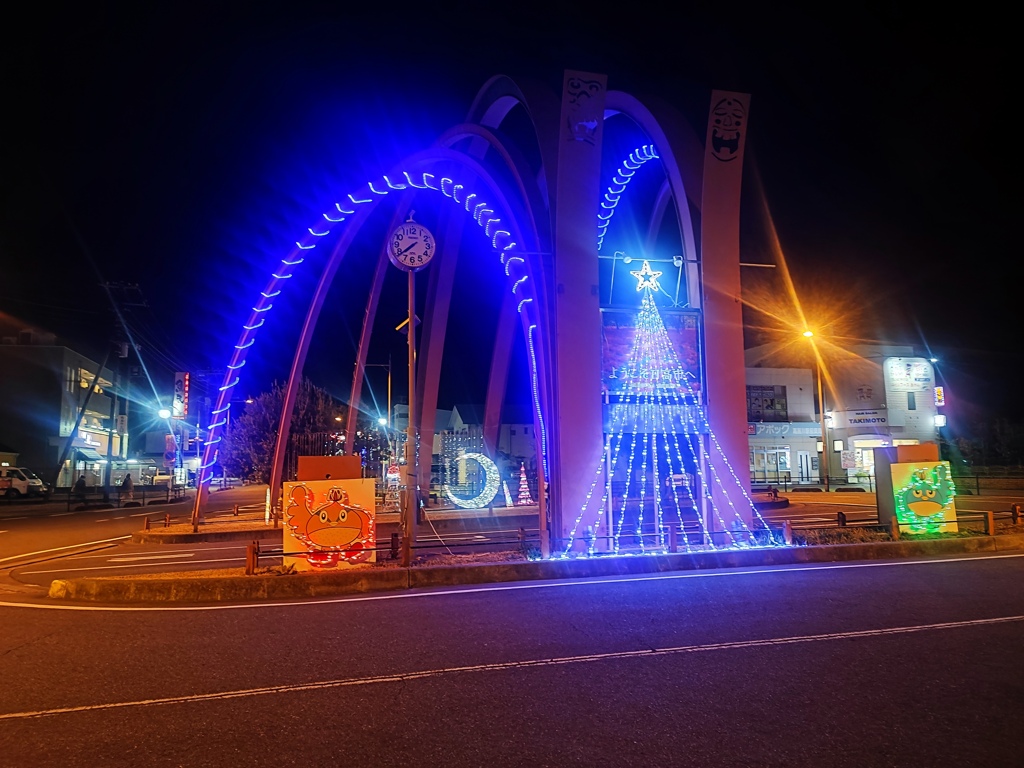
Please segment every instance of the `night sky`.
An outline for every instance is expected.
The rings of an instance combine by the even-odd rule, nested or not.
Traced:
[[[494,73],[537,79],[558,88],[565,68],[605,73],[611,88],[666,99],[691,114],[702,137],[710,88],[737,90],[752,94],[741,236],[744,262],[778,262],[769,231],[773,222],[785,260],[808,307],[843,307],[851,337],[928,345],[962,414],[1021,420],[1016,405],[1022,311],[1011,244],[1010,209],[1019,196],[1009,180],[1012,152],[1009,25],[965,6],[956,17],[922,15],[901,4],[875,13],[822,11],[810,16],[767,3],[755,10],[721,4],[664,18],[654,6],[630,3],[608,12],[595,5],[570,12],[521,4],[485,12],[479,4],[396,7],[387,17],[343,5],[214,3],[114,10],[117,4],[95,4],[37,20],[7,45],[7,79],[13,86],[5,121],[5,201],[0,220],[5,281],[0,282],[0,312],[49,328],[88,348],[102,347],[114,326],[102,282],[137,283],[147,306],[126,307],[144,358],[154,371],[221,369],[269,269],[339,193],[377,175],[463,118],[478,88]],[[319,334],[310,358],[319,378],[340,396],[347,391],[352,367],[330,362],[350,356],[359,322],[340,287],[331,300],[341,308],[329,334]],[[248,367],[245,390],[256,393],[288,372],[292,328],[283,319],[267,335],[280,349]],[[379,362],[394,354],[396,379],[404,375],[402,338],[390,331],[374,350]],[[461,374],[447,379],[442,400],[478,399]],[[768,295],[781,291],[776,269],[743,274]],[[402,319],[405,308],[385,302],[383,323]],[[353,265],[340,278],[356,286],[361,278]],[[463,332],[460,344],[484,343]]]

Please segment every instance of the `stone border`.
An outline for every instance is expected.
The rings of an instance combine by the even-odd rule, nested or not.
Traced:
[[[186,603],[201,604],[232,601],[279,600],[488,583],[577,578],[729,568],[892,559],[1024,550],[1024,533],[967,538],[863,543],[828,546],[788,547],[609,558],[589,558],[471,565],[431,566],[404,568],[359,568],[333,572],[275,575],[189,578],[186,573],[158,579],[119,579],[85,578],[52,581],[48,598],[105,603]]]

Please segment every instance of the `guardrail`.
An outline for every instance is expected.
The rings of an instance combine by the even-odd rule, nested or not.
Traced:
[[[73,505],[86,509],[91,508],[108,507],[123,508],[140,507],[153,504],[164,504],[184,500],[186,488],[179,485],[156,484],[158,485],[135,485],[130,493],[118,486],[107,488],[100,486],[89,486],[85,489],[77,491],[72,488],[60,489],[59,494],[66,497],[67,508],[70,512]]]
[[[483,547],[501,549],[510,547],[526,556],[532,551],[539,551],[540,534],[535,529],[530,531],[520,527],[517,539],[490,539],[480,542],[460,542],[413,545],[414,550],[436,549],[443,548],[449,550],[456,548]],[[258,568],[260,557],[282,558],[286,557],[299,558],[308,557],[309,551],[286,552],[283,547],[270,549],[262,549],[259,542],[254,540],[247,545],[246,554],[245,575],[253,575]],[[386,553],[388,560],[396,560],[400,559],[401,537],[397,532],[392,534],[387,544],[379,544],[374,550],[378,556]],[[345,553],[349,550],[338,550]]]

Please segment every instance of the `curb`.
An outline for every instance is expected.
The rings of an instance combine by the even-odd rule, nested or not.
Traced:
[[[170,533],[160,533],[159,530],[146,532],[135,532],[131,534],[131,543],[166,544],[177,544],[207,541],[246,540],[259,540],[282,539],[282,527],[274,528],[262,526],[257,528],[237,530],[213,531],[207,531],[199,533],[186,532]]]
[[[536,561],[491,564],[398,568],[359,568],[333,572],[278,575],[193,578],[177,574],[165,579],[73,579],[52,581],[48,598],[109,603],[209,603],[213,602],[292,599],[475,584],[576,578],[759,566],[897,559],[931,556],[1024,550],[1024,533],[1007,535],[938,540],[880,542],[826,546],[792,547],[626,557]]]

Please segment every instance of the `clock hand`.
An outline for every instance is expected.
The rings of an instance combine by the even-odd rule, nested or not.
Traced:
[[[396,255],[399,256],[410,250],[412,248],[418,243],[414,242],[402,250]]]

